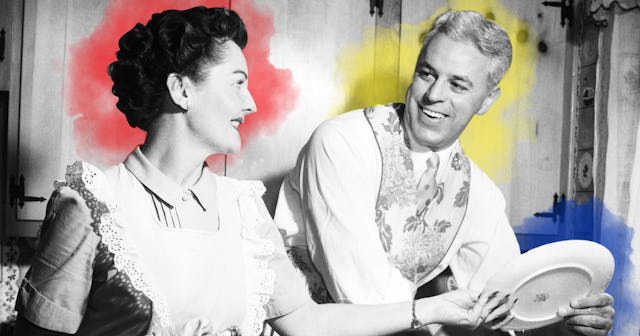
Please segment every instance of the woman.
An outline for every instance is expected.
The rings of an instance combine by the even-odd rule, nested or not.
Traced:
[[[477,293],[459,291],[417,301],[375,306],[341,305],[316,305],[309,297],[304,281],[286,257],[279,234],[273,225],[261,199],[264,188],[260,182],[238,180],[214,175],[203,162],[210,154],[235,152],[241,148],[238,127],[257,108],[247,88],[248,70],[241,50],[246,45],[247,35],[243,22],[234,12],[226,9],[198,7],[182,11],[170,10],[154,15],[146,25],[138,24],[121,38],[117,59],[108,70],[114,82],[113,93],[120,98],[116,106],[126,115],[129,124],[148,132],[144,144],[134,150],[124,162],[103,172],[84,162],[77,162],[68,168],[65,181],[59,183],[49,203],[36,256],[21,288],[18,303],[17,335],[24,335],[259,335],[265,320],[284,335],[349,335],[388,334],[431,323],[441,323],[475,327],[482,323],[498,328],[509,320],[506,316],[514,301],[502,293]]]

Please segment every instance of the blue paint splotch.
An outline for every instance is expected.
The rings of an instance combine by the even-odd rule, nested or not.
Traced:
[[[555,210],[555,223],[552,216],[546,218],[534,217],[527,218],[517,227],[518,235],[518,240],[522,248],[526,250],[555,241],[571,239],[583,239],[597,242],[610,249],[615,261],[615,270],[611,281],[606,291],[614,297],[614,308],[616,312],[614,319],[614,326],[609,335],[614,336],[638,335],[638,330],[640,326],[640,286],[633,278],[634,268],[631,258],[633,250],[631,245],[634,229],[625,223],[623,218],[612,213],[606,208],[601,200],[595,198],[585,203],[579,203],[574,200],[561,200]],[[545,214],[554,214],[554,209],[546,209]]]

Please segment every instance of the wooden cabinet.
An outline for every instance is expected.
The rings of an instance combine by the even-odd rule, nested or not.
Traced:
[[[223,170],[230,176],[263,180],[268,189],[265,199],[270,210],[274,209],[280,183],[285,173],[294,166],[297,154],[317,125],[340,112],[373,104],[404,100],[404,93],[411,78],[422,36],[434,14],[449,7],[460,8],[461,1],[386,0],[380,16],[378,10],[371,16],[369,1],[332,1],[254,0],[224,2],[242,16],[247,6],[265,13],[274,27],[253,34],[269,34],[268,60],[275,68],[289,71],[297,95],[279,99],[292,99],[292,106],[274,126],[257,133],[245,143],[242,153],[229,157]],[[560,26],[559,10],[528,1],[504,0],[501,4],[495,1],[475,2],[473,8],[490,15],[509,15],[509,33],[519,52],[528,52],[528,64],[512,67],[509,91],[516,97],[502,97],[505,105],[491,117],[504,133],[497,141],[507,144],[491,155],[471,150],[469,155],[496,180],[506,197],[509,217],[517,232],[524,234],[558,235],[561,227],[549,217],[539,217],[535,225],[527,227],[517,226],[537,213],[550,211],[553,194],[566,192],[568,176],[566,160],[570,122],[566,115],[571,106],[564,93],[572,87],[567,80],[572,59],[566,60],[566,30]],[[10,91],[7,124],[6,164],[1,165],[7,178],[1,183],[24,176],[24,196],[49,198],[54,180],[63,178],[66,165],[79,158],[90,159],[78,153],[73,118],[68,103],[69,96],[87,94],[70,89],[70,48],[80,40],[88,38],[104,18],[105,9],[110,3],[106,0],[25,0],[4,2],[0,17],[7,33],[6,60],[0,64],[1,90]],[[46,202],[27,202],[21,207],[4,200],[4,236],[31,236],[36,235]],[[463,145],[470,148],[479,144],[489,149],[494,143],[485,143],[488,124],[474,121],[472,134],[463,139]],[[497,159],[505,163],[497,169],[491,166]]]

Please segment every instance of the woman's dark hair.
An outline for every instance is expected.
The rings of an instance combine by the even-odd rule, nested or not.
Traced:
[[[170,73],[186,76],[196,83],[204,79],[203,69],[206,65],[219,63],[224,57],[222,46],[226,41],[234,41],[242,50],[247,44],[247,33],[244,23],[234,11],[222,8],[208,8],[200,6],[185,10],[169,10],[151,15],[151,20],[145,25],[138,23],[119,39],[119,50],[116,54],[118,60],[109,65],[108,72],[114,82],[112,93],[119,98],[116,107],[124,113],[130,126],[145,130],[151,120],[155,119],[160,112],[159,108],[167,92],[166,79]]]

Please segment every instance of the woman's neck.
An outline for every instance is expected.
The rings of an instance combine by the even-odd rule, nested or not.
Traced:
[[[147,132],[147,136],[141,150],[147,159],[164,174],[180,185],[186,187],[191,186],[197,182],[201,175],[205,159],[210,154],[194,145],[188,136],[182,131],[180,126],[169,123],[157,123],[156,125],[152,125]]]

